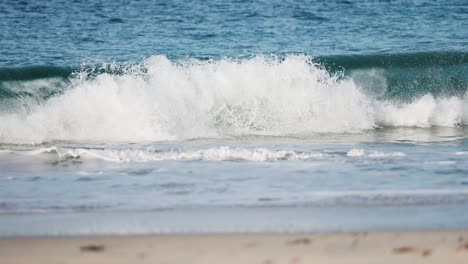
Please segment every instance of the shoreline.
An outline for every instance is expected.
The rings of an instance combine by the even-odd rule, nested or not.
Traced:
[[[0,259],[6,264],[39,263],[206,263],[261,263],[265,264],[284,263],[440,263],[466,263],[468,259],[468,229],[457,231],[428,231],[376,232],[310,233],[267,234],[182,234],[146,235],[117,235],[103,236],[99,235],[59,237],[8,237],[0,238]]]
[[[27,215],[4,215],[0,217],[0,237],[17,237],[97,235],[99,236],[137,234],[135,235],[155,234],[247,234],[302,233],[367,232],[378,232],[385,231],[390,232],[409,231],[468,230],[468,205],[453,205],[415,206],[385,207],[331,207],[321,208],[304,206],[300,207],[226,207],[200,208],[137,212],[118,211],[112,212],[58,213]]]

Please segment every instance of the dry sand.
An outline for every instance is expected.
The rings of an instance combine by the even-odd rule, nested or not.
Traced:
[[[468,231],[452,232],[412,232],[390,233],[344,233],[288,234],[283,235],[271,234],[177,235],[110,236],[65,237],[49,238],[0,238],[0,263],[5,264],[36,263],[34,264],[77,263],[86,264],[97,263],[101,264],[110,263],[250,263],[266,264],[287,263],[293,264],[306,263],[440,263],[448,264],[459,263],[468,264]]]

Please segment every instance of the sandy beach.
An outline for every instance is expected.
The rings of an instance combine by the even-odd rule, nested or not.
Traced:
[[[286,263],[415,263],[468,263],[468,231],[451,231],[449,232],[421,232],[345,233],[287,234],[228,234],[206,235],[155,235],[133,236],[95,236],[73,237],[20,237],[0,239],[0,262],[6,264],[37,263],[82,263],[86,264],[97,263],[101,264],[106,263],[259,263],[263,264]]]

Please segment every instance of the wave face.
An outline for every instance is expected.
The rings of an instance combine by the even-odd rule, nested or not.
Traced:
[[[193,59],[173,62],[162,55],[150,57],[141,63],[123,66],[107,64],[99,68],[84,68],[65,77],[66,69],[31,78],[31,73],[17,73],[17,79],[4,73],[0,88],[0,142],[11,144],[36,144],[58,140],[71,141],[128,142],[183,140],[196,138],[237,136],[246,134],[267,135],[281,135],[319,133],[354,133],[385,126],[421,127],[442,126],[459,126],[468,124],[467,65],[464,56],[454,60],[431,59],[407,65],[401,62],[405,58],[391,59],[387,64],[379,60],[360,59],[371,63],[350,62],[349,70],[341,71],[336,66],[342,58],[337,57],[335,62],[323,58],[321,63],[305,55],[291,55],[281,58],[258,56],[248,59],[225,59],[204,61]],[[406,83],[408,92],[402,94],[401,90]],[[401,77],[400,83],[396,81],[399,72]],[[412,74],[416,77],[412,80],[408,80]]]

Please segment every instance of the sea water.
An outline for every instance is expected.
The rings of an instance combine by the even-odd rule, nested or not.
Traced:
[[[262,232],[437,229],[468,228],[468,30],[468,4],[464,1],[167,1],[54,1],[41,2],[33,1],[0,1],[0,235],[128,234],[133,233]]]

